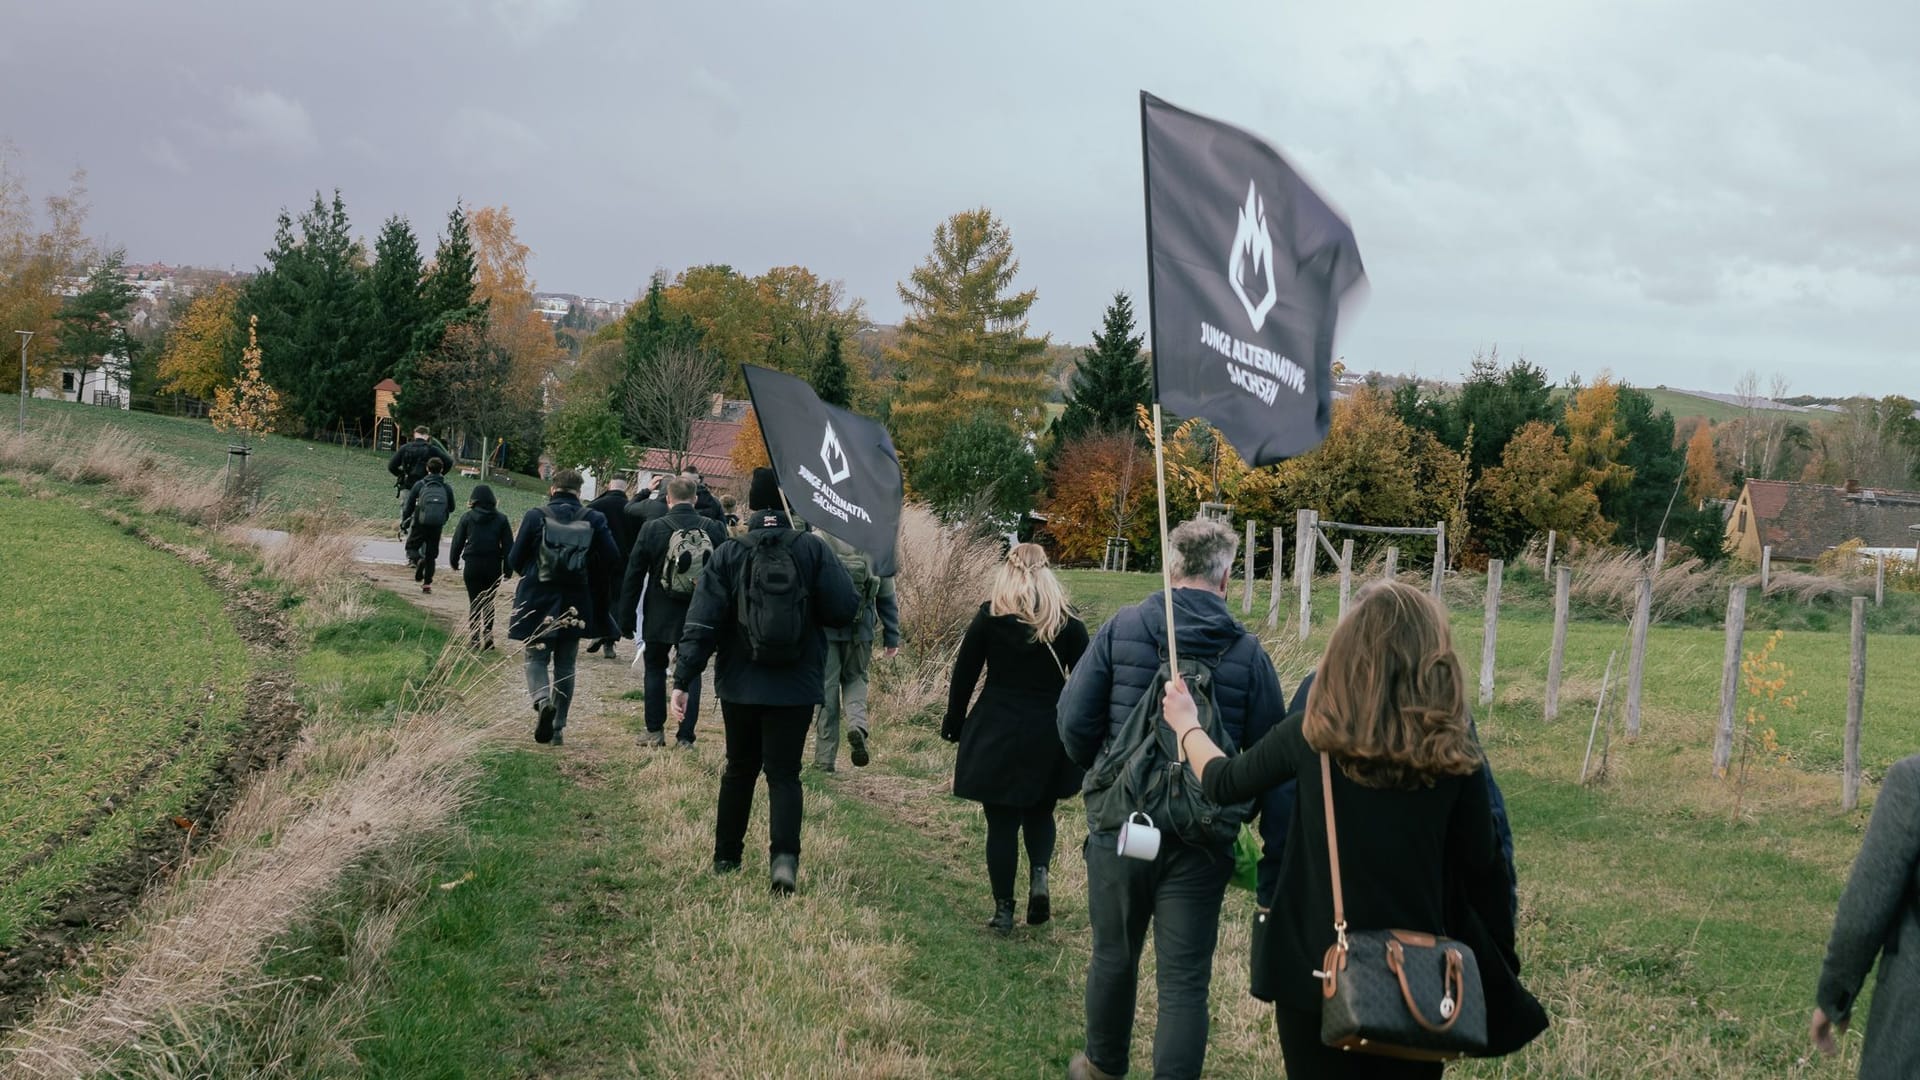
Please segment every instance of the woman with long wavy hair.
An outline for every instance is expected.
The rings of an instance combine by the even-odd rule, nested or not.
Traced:
[[[1055,846],[1054,804],[1078,791],[1082,774],[1067,757],[1057,730],[1056,704],[1068,674],[1087,647],[1089,636],[1085,624],[1075,616],[1042,548],[1031,543],[1014,546],[996,573],[989,600],[982,604],[966,632],[953,672],[942,738],[958,742],[952,794],[982,803],[987,823],[987,865],[996,911],[987,926],[1003,934],[1013,931],[1018,851],[1023,834],[1030,868],[1027,920],[1030,925],[1046,924],[1051,915],[1048,870]],[[984,667],[987,675],[977,703],[967,709]]]

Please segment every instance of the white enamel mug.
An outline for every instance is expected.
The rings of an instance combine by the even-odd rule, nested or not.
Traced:
[[[1121,856],[1150,862],[1156,858],[1161,844],[1161,833],[1146,813],[1135,811],[1118,832],[1117,854]]]

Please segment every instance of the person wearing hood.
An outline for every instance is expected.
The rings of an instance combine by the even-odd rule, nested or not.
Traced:
[[[526,642],[526,675],[537,719],[533,737],[540,744],[562,745],[575,685],[579,641],[610,616],[597,606],[597,599],[605,594],[604,575],[618,574],[618,546],[604,517],[581,503],[582,475],[569,468],[553,475],[548,503],[526,511],[508,556],[508,570],[520,575],[509,630],[510,640]]]
[[[989,600],[978,609],[965,635],[953,671],[942,738],[958,744],[952,789],[954,796],[982,803],[987,825],[986,856],[995,909],[989,928],[1003,935],[1013,931],[1019,841],[1024,832],[1030,874],[1027,914],[1029,926],[1050,921],[1049,869],[1055,846],[1055,802],[1078,791],[1084,773],[1067,756],[1057,729],[1056,704],[1070,672],[1088,647],[1088,630],[1074,614],[1042,548],[1030,543],[1014,547],[997,571]],[[987,682],[971,712],[967,708],[984,666]]]
[[[1068,1077],[1084,1080],[1123,1076],[1128,1073],[1139,961],[1150,922],[1155,934],[1159,1012],[1153,1046],[1153,1076],[1172,1079],[1201,1076],[1208,1033],[1208,991],[1223,899],[1236,864],[1230,843],[1217,848],[1193,846],[1166,829],[1156,857],[1148,861],[1118,855],[1115,831],[1100,831],[1091,819],[1085,850],[1092,953],[1086,985],[1086,1045],[1070,1064]],[[1218,519],[1198,519],[1181,524],[1168,539],[1178,655],[1210,665],[1220,722],[1235,747],[1247,748],[1282,718],[1286,700],[1272,664],[1257,638],[1232,618],[1225,600],[1239,537]],[[1136,703],[1154,688],[1169,651],[1164,596],[1158,592],[1135,606],[1121,609],[1099,630],[1064,689],[1058,703],[1059,734],[1068,757],[1081,768],[1092,768],[1106,743],[1121,734]]]
[[[620,566],[625,567],[639,529],[640,522],[624,513],[630,501],[627,492],[628,482],[624,477],[616,475],[607,481],[607,490],[587,504],[587,508],[600,513],[607,521],[619,551]],[[611,617],[585,650],[590,653],[601,652],[606,660],[617,660],[615,645],[622,613],[615,609],[617,596],[611,594],[598,598],[599,607]],[[606,585],[617,592],[620,582],[618,575],[609,575]]]
[[[507,560],[513,538],[511,523],[497,508],[496,498],[490,487],[484,484],[475,486],[470,497],[469,508],[458,521],[450,546],[449,567],[462,573],[469,600],[469,646],[477,650],[494,648],[494,603],[499,584],[508,577]]]

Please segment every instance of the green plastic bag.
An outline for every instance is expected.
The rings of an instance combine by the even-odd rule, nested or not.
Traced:
[[[1254,892],[1257,887],[1257,868],[1262,852],[1259,838],[1249,825],[1242,824],[1233,848],[1235,868],[1230,884]]]

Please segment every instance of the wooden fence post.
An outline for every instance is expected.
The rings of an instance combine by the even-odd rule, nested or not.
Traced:
[[[1632,627],[1632,649],[1630,659],[1626,705],[1626,733],[1629,738],[1637,738],[1640,732],[1640,711],[1652,593],[1651,577],[1643,574],[1638,581],[1636,604]]]
[[[1556,579],[1554,609],[1554,625],[1546,690],[1545,719],[1549,721],[1557,720],[1570,612],[1570,589],[1572,570],[1562,566],[1557,572]]]
[[[1388,580],[1394,579],[1397,575],[1397,561],[1399,552],[1397,546],[1389,546],[1386,551],[1383,577]]]
[[[1276,526],[1272,530],[1272,540],[1273,556],[1271,572],[1271,586],[1267,624],[1270,630],[1278,627],[1284,579],[1283,571],[1284,563],[1284,533],[1282,527]]]
[[[1743,655],[1744,624],[1748,589],[1741,585],[1732,585],[1730,590],[1725,621],[1726,640],[1720,696],[1720,712],[1713,752],[1713,773],[1716,778],[1724,778],[1730,765]]]
[[[1444,605],[1444,578],[1447,559],[1446,526],[1444,521],[1436,524],[1436,543],[1431,590],[1433,597]]]
[[[1310,633],[1311,617],[1310,597],[1311,579],[1315,555],[1314,530],[1314,510],[1302,509],[1297,512],[1295,574],[1299,597],[1299,622],[1298,631],[1300,640],[1306,640]]]
[[[1843,810],[1850,811],[1858,807],[1861,776],[1860,757],[1860,742],[1866,684],[1866,597],[1855,597],[1852,602],[1851,639],[1851,655],[1847,717],[1844,746]]]
[[[1483,644],[1479,688],[1479,703],[1484,706],[1491,704],[1493,699],[1499,607],[1503,573],[1503,560],[1491,559],[1488,566],[1483,632]]]
[[[1764,597],[1768,590],[1770,581],[1772,545],[1764,545],[1762,551],[1762,557],[1760,571],[1762,596]]]
[[[1256,523],[1250,518],[1246,522],[1245,531],[1244,578],[1243,601],[1243,614],[1250,614],[1253,609],[1255,581],[1255,549]]]
[[[1550,529],[1548,534],[1543,572],[1543,580],[1550,580],[1552,576],[1557,536],[1557,531]]]
[[[1666,556],[1667,542],[1664,536],[1656,537],[1656,543],[1653,556],[1652,570],[1655,575],[1659,574],[1663,568]]]
[[[1876,558],[1875,592],[1875,606],[1880,607],[1884,605],[1886,566],[1885,555]]]
[[[1350,601],[1352,585],[1352,564],[1354,553],[1354,540],[1350,538],[1343,540],[1340,575],[1338,611],[1342,618],[1346,612]]]

